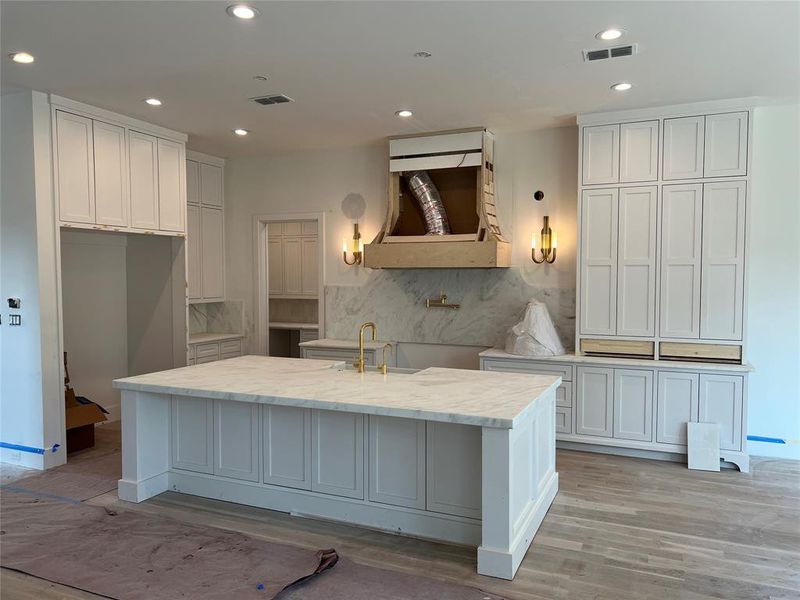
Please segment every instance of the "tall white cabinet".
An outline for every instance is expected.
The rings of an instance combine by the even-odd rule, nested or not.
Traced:
[[[316,221],[288,221],[268,223],[268,247],[269,297],[294,299],[309,298],[317,298],[319,293],[318,234]]]
[[[195,152],[188,152],[185,164],[187,187],[187,240],[188,292],[189,300],[194,303],[223,301],[225,296],[224,219],[224,160]]]

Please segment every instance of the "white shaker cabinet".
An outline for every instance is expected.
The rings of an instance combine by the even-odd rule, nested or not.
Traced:
[[[658,374],[657,391],[656,442],[660,443],[685,446],[687,442],[687,423],[697,421],[699,394],[699,382],[700,374],[677,371],[660,371]]]
[[[617,300],[616,334],[622,336],[655,336],[656,251],[657,197],[657,186],[625,188],[619,189],[619,210],[617,276],[618,283]]]
[[[200,210],[201,218],[201,292],[204,300],[222,300],[224,296],[224,255],[223,212],[219,209],[202,206]]]
[[[283,267],[284,263],[283,256],[283,243],[281,239],[270,237],[268,240],[267,253],[268,251],[268,266],[269,274],[268,278],[270,295],[279,296],[284,293],[283,276]]]
[[[155,137],[129,130],[128,145],[131,210],[131,227],[138,229],[153,230],[159,228],[159,213],[158,198],[159,190],[158,167],[158,141]]]
[[[316,295],[318,291],[318,241],[315,235],[314,237],[304,238],[301,239],[301,291],[303,294]]]
[[[704,177],[721,177],[742,176],[747,174],[748,120],[748,112],[737,112],[709,115],[705,116],[705,142],[704,165]]]
[[[169,140],[157,139],[158,170],[158,215],[159,229],[165,231],[184,232],[185,228],[184,218],[185,204],[184,178],[185,174],[185,160],[183,154],[183,145]]]
[[[214,400],[214,475],[256,482],[260,481],[259,458],[259,405],[255,403]]]
[[[614,369],[590,367],[577,367],[577,384],[576,405],[577,411],[576,434],[604,437],[613,437]]]
[[[302,246],[300,237],[283,237],[283,289],[285,294],[290,295],[300,295],[302,292]]]
[[[703,203],[701,185],[665,185],[662,191],[661,260],[660,335],[664,337],[685,338],[698,338],[700,333],[699,317],[701,276]]]
[[[364,499],[364,415],[337,411],[319,410],[312,410],[312,491],[360,499]]]
[[[191,205],[196,205],[200,203],[200,164],[193,160],[186,160],[186,192],[187,203]]]
[[[418,420],[374,415],[370,415],[368,419],[369,501],[413,508],[424,509],[426,503],[425,482],[426,422]]]
[[[734,375],[699,374],[699,404],[698,421],[706,423],[716,423],[720,425],[720,449],[725,450],[741,451],[742,441],[743,395],[743,377]]]
[[[482,502],[481,489],[482,457],[481,428],[475,426],[429,421],[426,428],[427,447],[426,474],[426,510],[431,511],[480,519]]]
[[[173,468],[181,469],[211,474],[214,470],[214,450],[213,446],[214,428],[213,400],[178,396],[173,396],[171,406],[171,442],[172,450],[171,455]],[[205,435],[197,435],[203,431]]]
[[[99,224],[120,227],[127,227],[129,206],[128,167],[125,128],[94,120],[93,126],[94,168],[94,182],[96,206],[95,213],[95,221]]]
[[[583,190],[581,209],[580,262],[581,334],[615,335],[617,326],[617,263],[618,203],[619,193],[617,189]]]
[[[652,441],[653,390],[653,371],[632,369],[614,369],[614,403],[613,438],[648,442]]]
[[[619,179],[620,183],[656,181],[658,177],[659,120],[620,124],[620,174]]]
[[[584,185],[589,185],[615,183],[619,182],[619,151],[620,125],[604,125],[604,126],[583,127],[582,181]]]
[[[286,407],[274,405],[263,405],[262,410],[263,454],[263,475],[265,483],[300,489],[311,489],[311,410],[297,407]]]
[[[93,143],[92,120],[87,118],[56,110],[55,120],[57,188],[59,203],[59,217],[61,221],[84,223],[95,223],[94,151]]]
[[[704,339],[727,340],[742,340],[743,323],[746,183],[742,181],[703,184],[702,243],[700,317],[700,337]]]
[[[316,298],[319,290],[318,249],[317,223],[313,221],[288,221],[268,223],[267,250],[269,274],[269,293],[271,297],[296,298]]]
[[[705,117],[700,116],[664,119],[663,151],[663,179],[668,180],[702,178],[704,165]]]
[[[187,205],[187,230],[186,247],[188,271],[188,299],[195,300],[202,297],[201,280],[201,271],[202,267],[200,239],[201,233],[201,224],[200,207],[195,205]]]
[[[223,171],[221,167],[203,163],[199,163],[200,189],[200,193],[201,203],[207,206],[223,207]]]

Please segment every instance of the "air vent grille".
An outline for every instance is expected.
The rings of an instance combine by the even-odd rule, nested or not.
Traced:
[[[619,46],[610,48],[591,50],[584,50],[583,55],[584,61],[588,62],[634,55],[638,53],[638,44],[631,44],[629,45]]]
[[[257,103],[265,106],[270,105],[286,103],[293,102],[293,100],[287,96],[282,94],[274,94],[266,96],[253,98],[251,99]]]

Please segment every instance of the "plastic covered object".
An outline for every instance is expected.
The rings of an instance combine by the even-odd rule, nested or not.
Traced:
[[[551,356],[564,354],[565,350],[560,340],[545,303],[532,299],[527,306],[522,320],[508,330],[506,337],[506,353],[524,356]]]

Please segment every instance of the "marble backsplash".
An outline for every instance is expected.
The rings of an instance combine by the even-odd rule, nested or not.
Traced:
[[[519,321],[528,301],[534,298],[546,304],[565,349],[574,348],[575,320],[575,289],[545,288],[533,286],[524,280],[517,268],[504,269],[443,269],[383,270],[374,272],[363,286],[325,286],[326,338],[355,339],[360,325],[366,321],[375,321],[380,339],[408,342],[486,346],[503,345],[507,329]],[[448,294],[448,302],[460,304],[459,310],[425,307],[425,298],[437,298],[441,290]]]
[[[243,316],[244,309],[243,301],[231,301],[196,304],[189,304],[189,335],[204,333],[239,333],[244,331]]]
[[[274,322],[307,323],[317,323],[319,318],[318,311],[318,301],[315,299],[293,299],[271,298],[269,302],[269,321]]]

